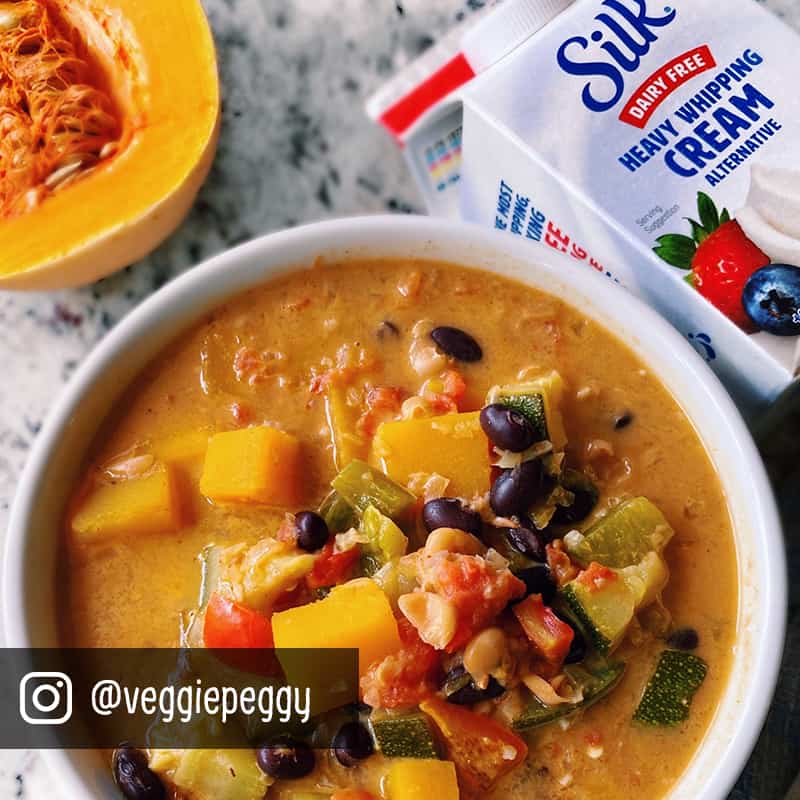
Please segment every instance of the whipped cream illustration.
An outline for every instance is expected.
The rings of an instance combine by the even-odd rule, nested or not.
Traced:
[[[764,164],[753,164],[749,191],[744,207],[736,213],[736,217],[746,234],[775,262],[800,266],[800,169],[768,166]]]

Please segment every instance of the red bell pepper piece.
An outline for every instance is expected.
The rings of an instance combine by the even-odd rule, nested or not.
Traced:
[[[569,625],[557,617],[555,613],[548,607],[544,605],[541,595],[535,593],[513,607],[513,612],[520,623],[525,633],[537,651],[549,664],[558,666],[562,664],[568,653],[574,637],[574,631]]]
[[[206,609],[203,630],[203,639],[206,647],[217,651],[216,656],[219,660],[242,671],[259,675],[280,675],[280,667],[273,653],[263,653],[275,647],[270,620],[265,616],[223,596],[215,591],[211,596]]]
[[[420,709],[431,718],[439,730],[446,747],[448,759],[454,762],[461,783],[476,793],[487,791],[499,779],[525,760],[528,750],[526,742],[504,725],[486,716],[447,702],[435,696],[422,701]]]
[[[215,591],[211,596],[206,609],[203,632],[204,642],[207,648],[218,649],[269,649],[274,647],[274,643],[270,621],[267,617],[223,596]]]
[[[354,547],[339,553],[334,553],[334,545],[331,540],[322,550],[311,572],[306,578],[307,585],[312,589],[334,586],[346,581],[351,575],[360,558],[360,547]]]

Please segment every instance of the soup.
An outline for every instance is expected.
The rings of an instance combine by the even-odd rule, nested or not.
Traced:
[[[183,800],[362,799],[663,797],[675,784],[702,740],[726,683],[737,618],[736,556],[725,496],[697,434],[669,393],[621,341],[563,301],[496,275],[441,263],[395,260],[315,265],[230,300],[168,347],[129,388],[99,432],[69,508],[65,546],[63,640],[72,647],[268,646],[361,646],[359,719],[337,735],[335,750],[311,751],[301,742],[243,752],[117,750],[112,763],[118,777],[127,768]],[[126,796],[140,797],[121,779]]]

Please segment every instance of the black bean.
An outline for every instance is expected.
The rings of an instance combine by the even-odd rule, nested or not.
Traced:
[[[549,605],[555,598],[557,591],[557,586],[553,578],[549,568],[546,564],[538,564],[519,572],[515,575],[526,584],[526,597],[532,594],[540,594],[545,605]]]
[[[686,627],[678,629],[672,632],[668,638],[667,641],[670,646],[681,650],[695,650],[699,645],[699,635],[695,629]]]
[[[315,768],[315,758],[314,751],[305,743],[289,739],[284,739],[262,746],[257,753],[257,764],[265,774],[277,779],[298,779],[310,774]]]
[[[575,470],[567,469],[562,480],[562,486],[574,494],[574,501],[569,507],[557,506],[551,522],[556,525],[573,525],[586,519],[596,506],[599,494],[596,488],[586,475]]]
[[[325,546],[329,539],[330,533],[327,524],[323,518],[315,512],[308,511],[304,511],[297,514],[295,518],[295,523],[297,531],[297,541],[298,547],[309,552],[313,552],[318,550]]]
[[[588,649],[585,637],[575,621],[565,614],[555,608],[554,612],[558,618],[572,629],[574,634],[570,648],[565,659],[565,664],[573,664],[582,662],[586,657]]]
[[[423,522],[428,532],[441,528],[453,528],[467,532],[480,537],[482,530],[482,519],[478,513],[466,507],[460,500],[452,498],[438,498],[429,501],[423,506],[422,515]]]
[[[434,329],[431,333],[431,337],[436,344],[445,354],[463,362],[470,363],[480,361],[483,355],[482,349],[476,340],[469,334],[458,328],[446,326],[441,326]]]
[[[597,497],[595,494],[579,490],[574,492],[575,498],[571,506],[566,507],[557,505],[551,521],[556,525],[573,525],[587,518],[593,510],[597,502]]]
[[[339,730],[332,741],[332,748],[337,759],[344,767],[354,767],[361,761],[372,755],[374,751],[373,739],[369,731],[362,723],[354,721],[346,723]]]
[[[124,796],[128,800],[164,800],[166,793],[164,786],[158,776],[149,768],[146,755],[141,751],[128,745],[124,744],[115,751],[113,756],[112,765],[114,780]]]
[[[532,527],[508,528],[505,532],[507,537],[512,546],[521,553],[538,562],[544,563],[547,557],[546,552],[544,538]]]
[[[581,631],[573,627],[574,633],[575,634],[569,650],[565,659],[565,664],[574,664],[582,662],[586,658],[587,650],[586,640]]]
[[[447,701],[454,704],[461,705],[473,705],[479,702],[496,698],[505,693],[505,688],[495,678],[490,676],[486,689],[481,689],[472,680],[464,686],[447,696]]]
[[[383,320],[377,328],[377,337],[382,340],[391,337],[399,337],[400,333],[398,326],[389,320]]]
[[[514,469],[504,471],[495,482],[490,493],[490,505],[497,516],[506,517],[525,514],[539,496],[542,489],[542,472],[541,463],[537,460],[525,461]]]
[[[625,411],[615,417],[614,422],[614,428],[617,430],[622,430],[626,428],[633,422],[634,416],[631,412]]]
[[[517,411],[501,404],[493,404],[486,407],[481,411],[480,418],[481,427],[493,444],[502,449],[514,452],[522,452],[532,446],[537,438],[537,432],[527,418]]]

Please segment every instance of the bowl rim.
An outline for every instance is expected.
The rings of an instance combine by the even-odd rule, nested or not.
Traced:
[[[787,607],[787,571],[780,519],[766,471],[746,425],[720,381],[688,342],[650,307],[590,269],[544,246],[532,247],[530,242],[471,224],[445,221],[428,217],[383,215],[345,218],[310,224],[264,236],[218,255],[180,275],[138,305],[91,350],[54,403],[31,450],[17,486],[8,525],[3,566],[3,598],[6,646],[27,647],[31,641],[26,619],[27,598],[24,591],[28,521],[36,504],[37,486],[62,433],[113,360],[160,323],[169,333],[159,334],[162,347],[182,329],[227,298],[284,274],[307,267],[314,255],[340,248],[357,259],[362,242],[384,238],[397,243],[383,251],[390,257],[401,254],[403,241],[415,252],[424,244],[451,250],[468,245],[481,253],[513,259],[531,269],[530,285],[543,276],[562,287],[580,287],[585,297],[591,296],[594,313],[588,313],[622,340],[621,332],[635,320],[646,323],[646,341],[659,341],[660,355],[684,369],[696,379],[694,390],[705,398],[732,439],[733,456],[740,460],[751,490],[749,515],[759,523],[754,533],[765,547],[759,575],[766,581],[761,619],[763,627],[748,675],[753,675],[742,704],[743,723],[729,736],[724,756],[716,765],[701,800],[726,797],[748,760],[767,714],[778,677],[785,634]],[[87,796],[88,786],[71,751],[44,750],[44,761],[54,770],[66,796]],[[451,260],[504,275],[503,268],[481,265],[481,254],[472,263],[467,257]],[[626,343],[641,357],[639,348],[656,350],[640,338]],[[742,570],[739,564],[739,615],[737,633],[742,629]],[[683,408],[679,391],[659,374],[659,379]],[[709,732],[716,726],[713,719],[694,757],[707,746]],[[280,255],[293,251],[307,254],[303,260]],[[668,796],[672,797],[686,777],[686,770]],[[169,321],[176,310],[183,316],[179,324]],[[688,411],[684,411],[702,438],[703,433]],[[378,243],[368,251],[373,257],[382,251]],[[447,261],[449,256],[432,253],[429,258]],[[258,263],[271,261],[272,265],[259,270]],[[728,494],[729,509],[737,501]],[[520,271],[516,279],[527,280]]]

